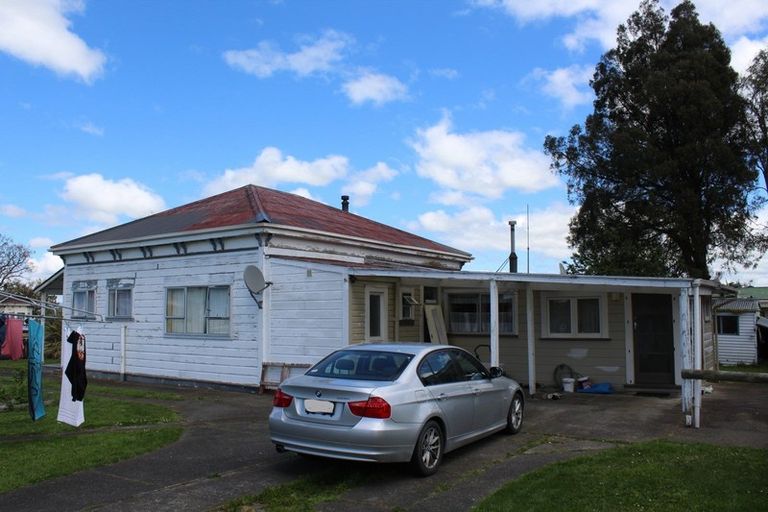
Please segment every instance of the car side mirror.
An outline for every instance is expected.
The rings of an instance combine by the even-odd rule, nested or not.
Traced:
[[[499,367],[491,367],[489,371],[490,375],[492,379],[500,377],[505,375],[505,373],[503,369]]]

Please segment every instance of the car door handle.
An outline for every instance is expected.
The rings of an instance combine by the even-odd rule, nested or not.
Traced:
[[[444,393],[442,393],[438,395],[437,398],[438,401],[441,401],[447,398],[446,394]]]

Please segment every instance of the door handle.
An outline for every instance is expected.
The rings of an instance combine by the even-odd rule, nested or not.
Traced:
[[[445,393],[442,393],[438,395],[437,400],[440,401],[444,400],[446,397]]]

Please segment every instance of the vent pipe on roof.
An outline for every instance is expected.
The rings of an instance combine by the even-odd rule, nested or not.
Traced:
[[[518,259],[515,250],[515,229],[516,221],[512,220],[513,221],[509,221],[511,242],[510,246],[509,265],[509,273],[518,273]]]
[[[343,195],[341,197],[342,202],[341,204],[343,213],[344,212],[348,212],[349,210],[349,196],[347,195]]]

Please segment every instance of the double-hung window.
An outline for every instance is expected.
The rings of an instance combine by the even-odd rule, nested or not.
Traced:
[[[74,281],[72,285],[72,318],[90,318],[95,316],[95,302],[96,280],[86,280],[84,281]]]
[[[595,296],[574,297],[566,296],[545,296],[543,302],[544,315],[543,320],[543,330],[546,336],[553,337],[607,337],[605,302],[603,295]]]
[[[450,332],[454,334],[484,334],[490,332],[491,311],[490,306],[490,295],[481,293],[457,293],[448,295],[448,311]],[[515,293],[500,293],[498,302],[499,320],[499,332],[506,334],[515,334]]]
[[[172,334],[199,334],[215,336],[225,336],[229,334],[230,314],[230,286],[196,286],[194,287],[169,287],[166,292],[166,332]]]
[[[108,301],[108,317],[113,318],[132,318],[132,295],[134,284],[134,278],[124,278],[122,279],[111,279],[107,280]]]

